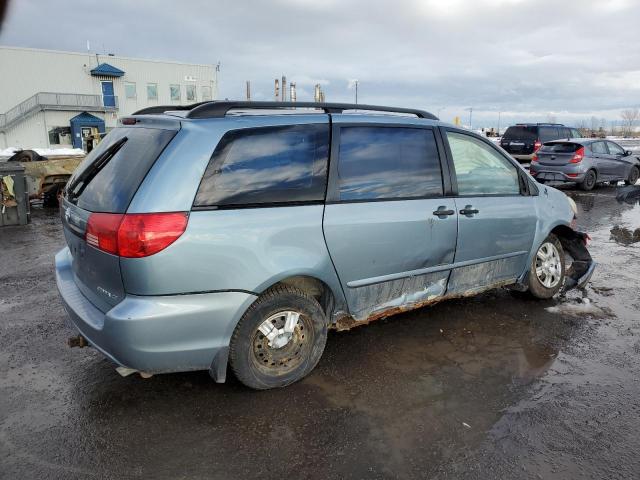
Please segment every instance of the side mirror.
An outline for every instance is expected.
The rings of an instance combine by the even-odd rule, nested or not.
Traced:
[[[630,150],[625,150],[624,154],[626,155],[624,156],[628,156],[632,155],[632,151]]]

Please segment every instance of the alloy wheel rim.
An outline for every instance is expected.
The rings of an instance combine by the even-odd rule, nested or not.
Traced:
[[[549,288],[553,288],[558,285],[561,280],[562,268],[559,251],[553,243],[549,242],[546,242],[541,245],[536,254],[536,263],[535,265],[537,278],[544,287]]]

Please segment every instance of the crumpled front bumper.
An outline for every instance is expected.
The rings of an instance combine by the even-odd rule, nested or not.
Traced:
[[[596,265],[587,249],[588,234],[583,232],[573,231],[572,235],[561,236],[560,240],[564,249],[573,259],[571,266],[566,273],[565,278],[565,283],[563,287],[563,292],[576,288],[582,288],[591,278],[595,269]]]

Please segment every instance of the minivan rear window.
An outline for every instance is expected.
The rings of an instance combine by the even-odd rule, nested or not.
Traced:
[[[141,183],[160,154],[178,131],[152,128],[122,127],[111,131],[78,167],[69,181],[65,194],[70,202],[77,204],[80,208],[93,212],[124,213]]]
[[[226,134],[219,143],[206,169],[194,202],[195,207],[247,206],[256,205],[323,201],[325,197],[329,142],[329,124],[310,124],[275,127],[265,127],[232,131]]]
[[[573,153],[577,151],[582,146],[579,144],[567,142],[562,143],[554,143],[544,144],[539,151],[542,153]]]
[[[537,127],[533,126],[510,126],[505,132],[503,136],[504,140],[518,140],[530,142],[534,142],[538,137]]]

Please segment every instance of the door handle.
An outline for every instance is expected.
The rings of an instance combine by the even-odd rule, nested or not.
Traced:
[[[461,209],[459,213],[462,215],[468,216],[472,216],[480,212],[479,211],[478,209],[472,209],[474,208],[470,205],[466,205],[465,208]]]
[[[446,209],[446,207],[444,206],[439,206],[437,210],[433,212],[433,215],[435,215],[439,217],[439,218],[443,218],[447,216],[454,215],[455,211],[450,209]]]

